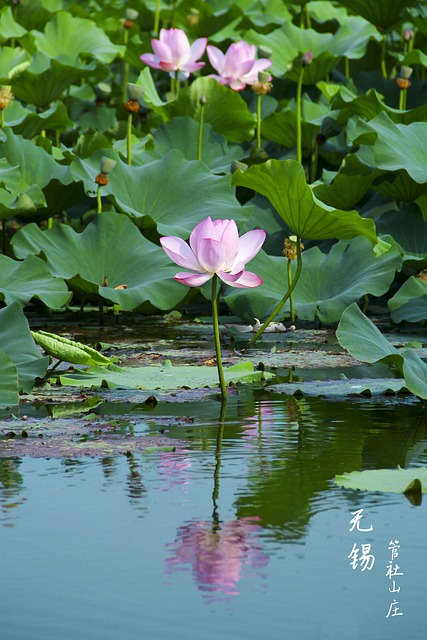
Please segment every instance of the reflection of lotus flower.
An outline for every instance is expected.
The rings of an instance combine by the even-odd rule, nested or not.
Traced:
[[[216,78],[222,85],[229,85],[231,89],[238,91],[244,89],[247,84],[252,85],[258,82],[258,74],[268,68],[272,63],[268,58],[262,58],[256,61],[256,47],[242,40],[241,42],[231,44],[225,54],[215,46],[208,46],[207,51],[210,62],[219,75],[214,74],[210,77]]]
[[[169,485],[160,487],[160,490],[167,490],[167,489],[177,485],[188,485],[190,477],[186,470],[192,466],[191,460],[188,456],[189,451],[183,450],[172,453],[164,452],[160,454],[160,461],[157,467],[160,476],[163,476]]]
[[[169,573],[183,564],[191,564],[194,577],[200,590],[210,592],[218,592],[228,596],[239,594],[238,583],[241,578],[242,570],[245,565],[255,568],[265,567],[269,560],[268,556],[262,551],[260,545],[256,540],[256,534],[261,531],[261,527],[257,522],[258,518],[243,518],[214,527],[208,522],[192,522],[180,528],[175,542],[170,545],[173,550],[173,555],[167,559]]]
[[[160,241],[166,253],[175,263],[196,273],[178,272],[174,280],[191,287],[200,286],[217,274],[220,279],[230,286],[242,288],[249,288],[259,286],[262,282],[261,278],[255,274],[245,270],[245,265],[257,254],[261,247],[266,235],[265,230],[252,230],[240,237],[234,220],[213,220],[209,217],[197,225],[191,233],[189,242],[190,246],[180,238],[173,236],[162,237]]]
[[[144,54],[140,56],[141,60],[151,67],[169,72],[182,71],[186,78],[193,72],[203,67],[205,63],[196,61],[203,55],[206,46],[207,38],[199,38],[190,46],[187,36],[183,30],[179,29],[161,29],[159,40],[155,39],[151,41],[154,54]]]

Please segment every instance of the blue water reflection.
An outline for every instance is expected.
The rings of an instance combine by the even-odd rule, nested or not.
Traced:
[[[425,638],[427,615],[423,605],[424,581],[427,568],[426,505],[414,506],[402,495],[358,492],[335,487],[334,474],[365,468],[426,465],[427,459],[426,427],[419,404],[334,403],[259,395],[232,399],[221,432],[218,428],[219,405],[213,402],[210,414],[198,413],[198,406],[158,407],[152,416],[138,423],[140,432],[153,434],[162,425],[171,437],[186,437],[176,451],[97,459],[40,460],[13,458],[0,460],[0,540],[2,555],[1,640],[100,640],[135,639],[242,638],[367,639]],[[399,541],[399,572],[393,593],[387,571],[390,561],[390,541]],[[362,552],[365,545],[376,559],[370,571],[351,564],[354,545]],[[362,508],[364,531],[351,530],[352,513]],[[170,419],[173,412],[195,418],[191,423]],[[386,616],[394,598],[402,615]]]

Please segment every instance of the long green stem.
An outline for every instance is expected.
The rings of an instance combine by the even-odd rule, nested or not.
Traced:
[[[386,59],[386,44],[387,44],[386,40],[386,36],[385,34],[382,41],[381,52],[381,70],[383,78],[387,78],[387,73],[386,62],[385,57]]]
[[[132,126],[132,113],[130,112],[128,113],[127,128],[127,164],[131,166],[131,148]]]
[[[405,111],[405,102],[406,90],[402,89],[400,90],[399,99],[399,110],[403,111],[404,109]]]
[[[291,324],[294,324],[295,320],[294,306],[292,292],[289,296],[290,310],[290,314]],[[292,262],[288,257],[287,271],[288,289],[291,289],[292,281],[291,262]]]
[[[261,126],[262,122],[261,107],[261,100],[262,96],[260,93],[257,97],[257,132],[256,130],[257,136],[257,148],[261,150]]]
[[[4,113],[5,109],[1,109],[0,112],[0,127],[3,128],[4,128],[5,124],[5,115]]]
[[[204,113],[205,106],[204,102],[200,102],[200,109],[199,124],[198,137],[197,156],[197,160],[201,161],[202,159],[202,151],[203,135]]]
[[[267,319],[260,328],[251,339],[249,343],[254,344],[270,323],[275,318],[291,295],[296,286],[300,276],[302,269],[301,243],[301,239],[297,238],[296,245],[297,243],[297,265],[295,275],[293,280],[290,286],[285,294],[279,303]]]
[[[212,280],[212,308],[213,326],[215,345],[216,357],[218,374],[221,392],[222,400],[225,401],[227,397],[227,394],[225,382],[222,362],[220,340],[218,313],[218,305],[217,282],[218,277],[215,273]]]
[[[348,57],[345,57],[344,59],[345,71],[345,77],[347,81],[350,79],[350,62]]]
[[[102,207],[101,190],[101,186],[102,185],[98,184],[97,193],[97,213],[100,214],[102,213]]]
[[[129,63],[123,61],[123,70],[122,93],[122,101],[125,102],[127,98],[127,87],[129,79]],[[127,46],[129,38],[129,33],[127,27],[124,30],[124,45]]]
[[[302,146],[301,123],[301,112],[302,92],[302,88],[304,72],[305,68],[302,66],[299,77],[298,81],[296,99],[296,145],[297,161],[302,163]]]
[[[156,0],[155,14],[154,21],[154,35],[158,36],[159,31],[160,19],[160,0]]]

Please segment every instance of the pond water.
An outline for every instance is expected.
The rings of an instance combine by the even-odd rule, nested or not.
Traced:
[[[361,399],[346,403],[288,397],[254,390],[230,398],[222,427],[219,423],[220,405],[215,399],[182,404],[160,403],[151,412],[134,415],[132,429],[136,436],[163,432],[167,437],[184,439],[175,450],[106,458],[60,459],[9,458],[0,460],[0,539],[2,575],[0,610],[1,640],[80,640],[229,638],[281,640],[287,638],[350,640],[362,638],[381,640],[399,638],[424,639],[427,620],[423,584],[427,573],[427,506],[413,506],[404,495],[348,490],[334,485],[334,475],[361,469],[425,465],[427,461],[427,427],[421,403],[415,401]],[[127,407],[113,402],[96,407],[97,414],[122,415]],[[360,551],[352,567],[352,549]]]

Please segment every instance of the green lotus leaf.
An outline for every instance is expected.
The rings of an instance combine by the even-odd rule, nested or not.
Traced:
[[[427,467],[420,467],[404,469],[399,467],[396,469],[387,469],[356,471],[335,476],[335,483],[339,486],[349,489],[355,489],[365,491],[377,491],[395,493],[406,493],[414,490],[414,481],[418,481],[419,491],[423,493],[427,493]]]
[[[359,161],[357,156],[353,155],[346,156],[339,171],[335,173],[323,170],[323,182],[316,183],[313,187],[313,192],[316,197],[329,206],[349,210],[354,208],[368,191],[371,186],[375,176],[373,172]],[[391,231],[388,232],[393,235]]]
[[[254,165],[244,172],[237,171],[233,174],[232,181],[233,185],[248,187],[266,196],[294,235],[304,239],[318,240],[329,238],[349,239],[362,234],[367,237],[374,246],[378,243],[373,221],[368,219],[362,219],[356,211],[345,211],[330,208],[315,197],[312,190],[306,181],[304,169],[301,164],[293,160],[280,161],[270,160],[261,165]]]
[[[410,266],[420,270],[427,267],[427,222],[422,212],[417,204],[413,203],[408,205],[401,206],[398,210],[387,211],[377,222],[377,228],[380,233],[389,233],[400,247],[404,262],[410,262]]]
[[[30,65],[25,67],[19,74],[13,76],[10,81],[15,95],[18,99],[41,108],[45,108],[51,103],[59,99],[62,94],[72,83],[82,81],[90,76],[94,76],[96,71],[96,78],[98,82],[108,75],[108,68],[96,68],[95,62],[85,67],[80,65],[66,64],[53,58],[49,58],[46,54],[36,51]]]
[[[150,69],[147,65],[141,72],[136,80],[136,84],[143,87],[144,91],[143,96],[144,102],[148,107],[161,114],[166,120],[167,116],[165,112],[164,114],[163,108],[166,104],[160,97],[150,71]]]
[[[420,144],[420,140],[427,139],[427,122],[414,122],[408,125],[394,124],[387,114],[381,113],[368,123],[359,121],[352,133],[352,144],[362,144],[361,148],[358,152],[359,159],[366,165],[388,171],[397,171],[402,170],[406,171],[410,178],[419,184],[424,184],[427,180],[425,168],[427,164],[427,149],[425,145]],[[367,134],[374,137],[375,141],[372,145],[364,143]]]
[[[201,106],[200,101],[203,96],[207,100],[203,112],[204,122],[209,123],[215,132],[226,137],[229,142],[240,143],[249,140],[253,137],[255,121],[253,115],[249,110],[246,103],[239,93],[231,90],[212,78],[199,77],[188,88],[181,90],[177,99],[169,103],[163,108],[170,118],[176,116],[189,116],[199,122]]]
[[[20,124],[14,127],[15,133],[22,135],[24,138],[31,139],[39,135],[42,131],[51,130],[58,130],[62,131],[68,128],[72,128],[73,124],[68,115],[65,105],[61,102],[55,102],[49,109],[39,113],[29,112],[21,122]],[[9,124],[9,108],[6,111],[6,124]]]
[[[182,387],[195,388],[202,388],[208,386],[216,387],[218,383],[218,375],[216,367],[208,366],[174,366],[167,360],[163,365],[153,366],[122,368],[112,365],[108,367],[91,367],[88,371],[62,375],[58,376],[61,384],[69,386],[90,387],[88,388],[106,386],[113,389],[119,388],[124,389],[147,389],[151,390],[164,389],[174,389]],[[257,371],[252,363],[248,361],[233,366],[224,368],[224,376],[227,384],[231,382],[251,383],[271,378],[273,374]]]
[[[182,152],[187,160],[197,160],[199,125],[195,120],[188,117],[174,117],[157,130],[154,134],[154,149],[132,152],[133,165],[141,165],[161,159],[172,149],[176,149]],[[244,151],[240,146],[233,145],[229,147],[225,137],[215,133],[209,124],[203,124],[203,130],[202,149],[201,158],[211,171],[219,173],[230,173],[230,168],[233,161],[242,158]],[[123,141],[123,155],[126,155],[125,141]]]
[[[410,322],[418,322],[427,320],[427,282],[420,278],[412,275],[400,288],[388,302],[388,306],[390,310],[393,321],[398,323],[404,320]]]
[[[36,377],[42,378],[45,376],[48,365],[48,357],[42,357],[32,338],[28,323],[19,304],[15,302],[0,310],[0,350],[6,353],[17,369],[18,375],[18,390],[28,393],[32,390]]]
[[[23,27],[14,19],[11,7],[3,7],[0,11],[0,40],[3,41],[14,38],[19,38],[26,34],[26,29]]]
[[[295,100],[291,100],[284,110],[272,114],[262,120],[262,137],[266,139],[277,143],[284,147],[291,148],[296,144],[296,104]],[[301,127],[303,148],[312,150],[316,136],[320,130],[323,117],[329,112],[329,108],[323,104],[314,102],[305,96],[302,98],[302,106],[301,110],[302,118]]]
[[[11,358],[0,348],[0,366],[1,374],[0,397],[0,409],[15,407],[19,404],[19,397],[18,374],[17,369]]]
[[[111,363],[110,359],[106,357],[100,352],[85,344],[76,341],[70,340],[62,336],[43,331],[31,332],[34,340],[48,354],[62,361],[77,364],[100,365],[106,365]]]
[[[403,379],[386,378],[358,378],[354,379],[340,378],[341,379],[321,380],[310,380],[299,382],[295,382],[275,384],[267,388],[268,391],[289,395],[301,395],[311,397],[319,397],[337,400],[346,399],[350,396],[363,396],[374,397],[400,393],[406,390],[405,384]]]
[[[15,17],[19,23],[28,29],[42,29],[55,11],[58,11],[64,8],[64,0],[21,0],[14,8]]]
[[[370,0],[340,0],[340,4],[358,14],[370,22],[376,27],[380,27],[385,30],[394,25],[403,19],[405,15],[405,9],[410,6],[414,5],[416,0],[389,0],[376,0],[373,2]]]
[[[42,253],[46,258],[47,265],[53,275],[69,281],[73,288],[87,295],[100,295],[104,298],[120,305],[123,310],[133,310],[148,302],[156,308],[165,310],[173,307],[182,301],[189,290],[173,280],[177,269],[161,248],[146,240],[127,216],[115,213],[102,213],[80,233],[75,232],[72,228],[66,225],[59,225],[55,228],[43,231],[35,224],[28,224],[13,237],[13,245],[15,253],[19,258]]]
[[[48,308],[57,309],[70,302],[71,295],[64,281],[60,278],[53,278],[44,261],[34,256],[27,256],[24,261],[17,261],[4,255],[0,255],[0,300],[4,300],[8,305],[15,301],[24,306],[33,298],[39,298]]]
[[[82,160],[78,158],[72,162],[70,169],[75,180],[82,180],[87,190],[95,194],[95,178],[99,171],[99,163],[102,155],[113,158],[118,162],[109,176],[109,184],[102,188],[102,193],[112,199],[119,209],[134,218],[144,226],[155,226],[161,235],[177,235],[187,238],[195,225],[209,215],[215,215],[220,212],[222,218],[233,218],[238,222],[248,218],[250,214],[250,208],[240,206],[229,184],[229,176],[220,177],[215,175],[201,162],[185,160],[183,154],[177,150],[171,150],[163,159],[138,167],[130,166],[123,162],[113,150],[99,150],[89,159]]]
[[[25,49],[18,48],[2,47],[0,49],[0,84],[6,85],[10,83],[10,79],[17,73],[21,71],[29,65],[31,61],[31,57]]]
[[[267,34],[262,34],[252,30],[245,33],[244,39],[250,43],[271,51],[272,66],[268,70],[274,76],[282,76],[286,74],[286,78],[294,81],[298,81],[301,68],[301,56],[310,50],[313,54],[313,62],[305,68],[303,84],[315,84],[325,77],[337,63],[338,59],[333,50],[333,35],[319,33],[311,29],[301,29],[290,22],[285,22],[281,27]]]
[[[67,11],[58,11],[46,25],[43,33],[36,31],[31,32],[34,44],[35,50],[43,53],[51,58],[56,58],[68,65],[81,65],[81,58],[95,58],[104,64],[110,64],[116,57],[123,57],[125,46],[113,44],[105,34],[103,30],[97,27],[94,21],[82,18],[74,17]]]
[[[55,161],[43,148],[36,146],[29,140],[24,139],[22,136],[15,134],[7,127],[4,131],[4,140],[0,147],[0,158],[6,158],[9,164],[20,168],[21,175],[28,185],[37,185],[41,190],[50,182],[55,179],[64,184],[69,184],[72,180],[67,166],[62,166]]]
[[[385,338],[374,324],[363,314],[355,302],[354,302],[344,312],[337,329],[336,335],[339,343],[344,348],[354,357],[364,362],[374,363],[379,361],[394,367],[405,380],[405,386],[413,393],[423,400],[427,400],[427,364],[412,349],[408,349],[401,353]]]
[[[294,304],[297,315],[300,319],[311,320],[317,317],[323,323],[327,324],[337,322],[348,305],[369,293],[375,296],[380,296],[386,292],[394,278],[396,269],[401,265],[400,253],[394,245],[386,254],[375,257],[368,241],[361,236],[350,241],[340,241],[333,246],[328,254],[323,254],[317,246],[303,252],[303,270],[299,281],[294,292]],[[252,290],[228,289],[224,297],[226,303],[233,313],[252,323],[254,318],[265,319],[275,307],[284,294],[287,280],[287,261],[284,257],[270,256],[261,251],[250,263],[250,268],[263,279],[263,286]]]

